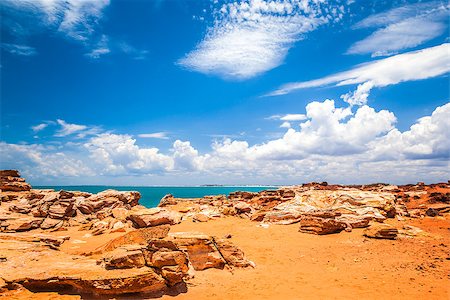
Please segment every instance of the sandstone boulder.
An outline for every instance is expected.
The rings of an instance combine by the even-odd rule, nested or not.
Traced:
[[[70,217],[74,215],[75,210],[74,209],[74,199],[61,199],[57,201],[52,205],[51,205],[48,211],[48,216],[51,218],[58,219],[62,219],[66,217]]]
[[[103,259],[104,264],[106,269],[118,269],[139,268],[145,266],[145,261],[143,253],[141,250],[138,250],[134,247],[127,249],[126,247],[122,247],[111,252],[106,255]]]
[[[11,231],[15,232],[26,231],[34,229],[39,228],[41,223],[43,222],[43,218],[25,217],[20,217],[22,218],[11,219],[7,221],[7,231]]]
[[[207,222],[209,220],[211,220],[209,219],[211,218],[206,215],[202,213],[198,213],[193,216],[193,221],[196,222]]]
[[[252,211],[252,207],[248,203],[242,202],[239,202],[233,206],[238,214],[246,213],[250,213]]]
[[[394,227],[387,224],[372,224],[372,225],[364,230],[363,235],[370,238],[383,239],[396,239],[398,234],[398,230]]]
[[[223,269],[226,263],[219,251],[217,249],[214,242],[213,238],[209,236],[201,234],[197,234],[185,233],[184,232],[171,234],[170,236],[179,249],[186,251],[189,260],[193,266],[195,270],[203,270],[209,268],[216,268]]]
[[[180,251],[157,251],[151,255],[151,262],[150,266],[161,268],[165,266],[173,266],[177,265],[182,267],[186,273],[188,269],[186,257],[184,253]]]
[[[136,228],[140,228],[156,226],[166,224],[172,225],[177,224],[181,222],[181,214],[175,211],[163,210],[145,209],[147,210],[142,210],[135,213],[131,213],[128,217],[129,220],[131,220]]]
[[[254,267],[254,263],[246,259],[244,254],[242,250],[235,246],[234,244],[227,240],[219,239],[214,241],[218,249],[222,256],[225,260],[227,264],[231,266],[244,268],[250,266]]]
[[[157,205],[160,207],[168,206],[169,205],[173,205],[177,204],[177,202],[172,194],[167,194],[161,199],[159,204]]]
[[[19,171],[15,170],[0,170],[0,177],[9,177],[7,176],[12,177],[20,177],[20,175]]]
[[[62,220],[50,218],[45,218],[43,222],[40,224],[40,228],[45,230],[46,229],[50,229],[55,227],[59,224],[63,222]]]
[[[152,241],[156,239],[161,239],[167,237],[170,227],[169,225],[162,225],[153,227],[136,229],[125,234],[110,241],[104,245],[99,247],[89,254],[98,254],[114,250],[121,246],[134,244],[147,245]]]
[[[325,218],[310,216],[305,216],[300,219],[300,227],[299,231],[305,233],[309,233],[321,235],[327,234],[338,233],[346,228],[346,224],[337,220],[329,218]]]

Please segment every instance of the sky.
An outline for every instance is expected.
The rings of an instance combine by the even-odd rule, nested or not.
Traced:
[[[0,86],[0,168],[17,169],[33,185],[97,185],[298,184],[311,181],[351,184],[387,182],[396,184],[450,180],[450,121],[449,82],[450,58],[449,29],[449,5],[447,1],[281,0],[202,1],[174,0],[64,0],[0,0],[1,27]]]

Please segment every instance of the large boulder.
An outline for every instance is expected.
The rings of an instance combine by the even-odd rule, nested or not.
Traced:
[[[146,262],[143,253],[140,249],[136,249],[136,247],[121,247],[107,254],[103,259],[104,264],[106,269],[118,269],[139,268],[145,266]]]
[[[254,267],[254,263],[245,258],[244,252],[229,241],[224,239],[216,239],[215,242],[217,248],[228,265],[236,267],[240,267],[243,268],[251,266]]]
[[[19,217],[21,218],[16,218],[7,220],[6,224],[6,231],[18,232],[23,231],[28,231],[30,230],[39,228],[43,220],[42,218],[26,217]]]
[[[172,225],[177,224],[181,222],[181,214],[177,212],[169,210],[149,209],[143,209],[129,215],[127,219],[131,220],[136,228],[140,228],[156,226],[166,224]]]
[[[202,270],[210,268],[216,268],[223,269],[226,263],[226,262],[216,247],[213,238],[210,236],[202,234],[190,233],[181,232],[172,234],[170,236],[179,249],[184,250],[187,254],[189,260],[193,266],[195,270]]]
[[[397,238],[398,233],[398,229],[390,225],[386,224],[372,224],[372,225],[364,230],[363,235],[370,238],[383,239],[388,239],[393,240]]]
[[[19,171],[15,170],[0,170],[0,177],[16,177],[16,178],[20,177],[20,175]]]
[[[145,228],[142,228],[131,231],[125,234],[110,241],[94,250],[91,254],[98,254],[106,252],[111,251],[125,245],[137,244],[144,245],[148,245],[152,241],[156,239],[161,239],[167,237],[170,227],[169,225],[163,225],[159,226]]]
[[[21,178],[19,172],[16,170],[0,170],[0,190],[4,192],[6,191],[17,192],[29,191],[31,189],[31,185],[25,182],[25,179]]]
[[[161,268],[165,266],[173,266],[178,265],[184,267],[186,272],[187,270],[187,259],[184,253],[180,251],[156,251],[151,255],[151,259],[150,266]]]
[[[177,202],[172,194],[167,194],[161,199],[159,204],[157,205],[160,207],[164,207],[169,205],[173,205],[177,204]]]
[[[57,219],[61,219],[73,216],[75,211],[74,208],[74,199],[61,199],[57,201],[52,205],[51,205],[48,211],[48,216],[51,218]]]
[[[346,224],[331,218],[326,218],[311,216],[303,216],[300,221],[300,227],[299,231],[304,233],[308,233],[322,235],[327,234],[338,233],[346,228]]]

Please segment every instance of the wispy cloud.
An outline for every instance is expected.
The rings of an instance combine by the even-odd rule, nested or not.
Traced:
[[[137,136],[141,138],[148,138],[165,139],[169,139],[168,134],[167,132],[157,132],[153,133],[148,133],[138,134]]]
[[[290,0],[272,1],[257,0],[253,1],[246,0],[224,4],[215,12],[216,18],[213,26],[209,28],[205,38],[198,44],[196,48],[176,63],[193,71],[239,80],[251,78],[274,68],[282,64],[289,50],[295,43],[303,38],[305,34],[328,22],[338,20],[342,17],[342,7],[334,7],[330,4],[325,4],[320,1],[296,1]],[[327,7],[327,13],[323,13],[323,6]]]
[[[95,59],[97,59],[104,55],[109,54],[111,51],[108,44],[109,39],[108,38],[106,35],[102,35],[102,36],[99,41],[90,51],[91,52],[86,53],[85,56]]]
[[[25,10],[40,21],[33,24],[23,24],[25,20],[21,20],[21,15],[9,16],[14,18],[16,24],[27,27],[45,26],[53,28],[71,38],[81,41],[86,41],[94,32],[99,19],[102,17],[104,8],[109,5],[109,0],[86,0],[82,1],[74,0],[68,0],[62,1],[54,0],[50,1],[46,0],[24,0],[20,1],[6,0],[1,4],[20,12]]]
[[[87,129],[88,128],[86,125],[72,124],[66,122],[66,121],[59,119],[57,119],[57,123],[60,125],[60,129],[55,133],[55,137],[64,137],[75,133],[80,132]]]
[[[370,28],[377,28],[377,30],[369,36],[364,39],[353,44],[347,51],[348,54],[363,54],[370,53],[374,56],[382,56],[394,54],[401,50],[415,47],[421,44],[439,36],[446,32],[447,24],[449,16],[449,6],[447,2],[435,1],[432,2],[420,3],[408,5],[370,16],[355,25],[353,29]]]
[[[31,35],[46,30],[50,30],[57,33],[66,38],[77,41],[90,50],[90,56],[94,57],[98,57],[108,52],[106,48],[101,46],[103,36],[98,31],[98,24],[103,16],[103,11],[109,4],[109,0],[85,0],[81,1],[75,0],[23,0],[19,1],[9,0],[2,1],[3,11],[2,9],[3,26],[12,33],[21,44]],[[4,48],[12,53],[22,55],[32,55],[36,53],[35,49],[24,45],[15,45],[12,43]]]
[[[2,48],[12,54],[24,56],[32,56],[37,54],[36,49],[33,47],[32,47],[25,45],[12,44],[6,43],[2,43]]]
[[[283,115],[273,115],[267,118],[268,119],[272,120],[291,121],[301,121],[306,119],[308,117],[304,114],[287,114]]]
[[[269,93],[268,96],[273,96],[287,94],[299,89],[331,85],[343,86],[371,82],[371,87],[378,87],[396,84],[401,82],[425,79],[442,75],[450,72],[450,62],[448,58],[448,54],[450,50],[450,43],[445,43],[438,46],[428,48],[412,52],[397,55],[357,66],[350,70],[321,78],[309,81],[288,83],[273,92]]]
[[[36,125],[31,127],[31,129],[34,130],[32,131],[36,133],[43,130],[47,127],[48,127],[49,124],[47,123],[43,123]]]
[[[144,49],[139,49],[133,46],[126,42],[121,42],[117,44],[120,51],[130,56],[134,59],[139,60],[146,59],[148,54],[149,54],[149,51]]]

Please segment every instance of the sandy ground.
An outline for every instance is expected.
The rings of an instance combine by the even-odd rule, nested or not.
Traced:
[[[407,222],[420,228],[428,228],[429,236],[394,240],[377,240],[362,237],[362,229],[356,229],[352,232],[321,236],[298,233],[298,224],[286,225],[273,225],[268,228],[257,227],[258,223],[238,218],[224,218],[206,223],[184,222],[171,228],[171,232],[186,231],[198,231],[221,237],[228,233],[232,235],[231,240],[243,250],[247,257],[256,263],[256,269],[237,269],[232,272],[213,269],[197,272],[195,278],[190,281],[188,293],[179,295],[175,299],[339,299],[450,299],[450,246],[449,221],[442,218],[429,218]],[[401,226],[400,222],[391,220],[391,224]],[[170,299],[174,297],[166,296],[162,299]]]
[[[243,250],[247,257],[256,263],[256,268],[227,270],[212,269],[196,272],[195,278],[189,281],[187,293],[176,296],[165,296],[161,299],[287,299],[450,299],[450,221],[442,217],[407,220],[407,224],[413,225],[425,230],[425,234],[412,238],[403,238],[396,240],[381,240],[369,239],[362,236],[362,229],[355,229],[350,233],[344,232],[337,234],[318,236],[298,232],[299,225],[272,225],[268,228],[258,227],[259,223],[235,217],[227,217],[202,223],[195,223],[189,220],[171,227],[171,232],[196,231],[220,237],[228,234],[232,235],[231,241]],[[69,231],[60,231],[58,235],[71,235],[71,239],[62,245],[61,251],[77,254],[95,249],[121,233],[90,236],[74,228]],[[42,293],[34,294],[27,291],[12,291],[0,297],[2,299],[79,299],[79,296],[62,296],[55,293]],[[401,228],[404,223],[391,219],[386,222]]]

